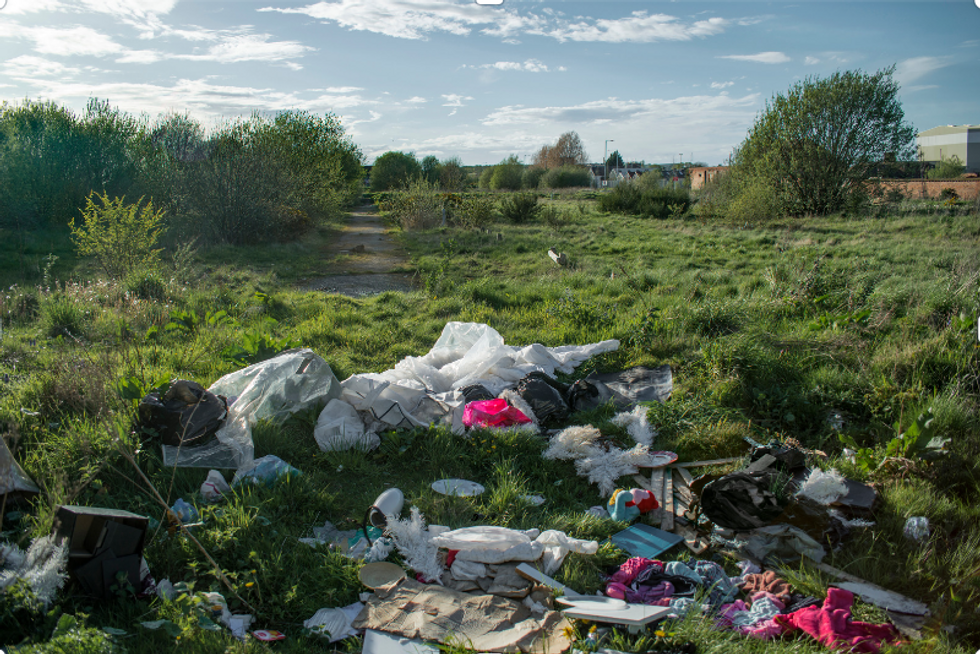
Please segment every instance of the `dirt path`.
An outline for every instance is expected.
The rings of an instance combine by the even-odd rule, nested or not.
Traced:
[[[318,278],[303,285],[304,290],[316,290],[356,297],[378,294],[387,291],[408,291],[413,290],[410,262],[407,255],[395,241],[385,233],[385,227],[374,205],[353,211],[349,222],[324,252],[330,274]]]

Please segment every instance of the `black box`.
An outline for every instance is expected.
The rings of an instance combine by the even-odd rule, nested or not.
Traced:
[[[117,573],[123,572],[131,585],[138,589],[140,565],[149,518],[125,511],[96,507],[60,506],[56,513],[53,530],[57,540],[68,542],[69,548],[68,570],[70,577],[81,585],[86,594],[99,598],[109,598]]]

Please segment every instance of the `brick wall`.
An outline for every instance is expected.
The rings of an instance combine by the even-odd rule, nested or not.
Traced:
[[[894,189],[899,190],[905,197],[913,199],[930,198],[938,198],[944,188],[951,188],[955,190],[961,200],[972,200],[977,198],[980,193],[980,178],[972,178],[970,179],[933,180],[881,180],[880,185],[884,192]]]

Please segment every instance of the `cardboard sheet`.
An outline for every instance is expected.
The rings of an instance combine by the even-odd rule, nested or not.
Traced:
[[[408,578],[395,583],[377,588],[352,626],[359,629],[376,629],[408,638],[447,643],[461,643],[474,650],[486,652],[530,652],[545,654],[557,654],[569,648],[570,642],[564,631],[569,622],[558,612],[548,611],[540,620],[532,617],[528,608],[513,600],[489,595],[472,595],[435,585],[424,585]]]

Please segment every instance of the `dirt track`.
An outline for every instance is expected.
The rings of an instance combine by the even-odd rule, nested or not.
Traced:
[[[378,294],[387,291],[413,291],[412,274],[404,271],[410,270],[410,262],[407,255],[394,240],[387,235],[384,224],[378,215],[376,205],[352,211],[350,221],[324,253],[331,273],[304,284],[304,290],[316,290],[356,297]]]

